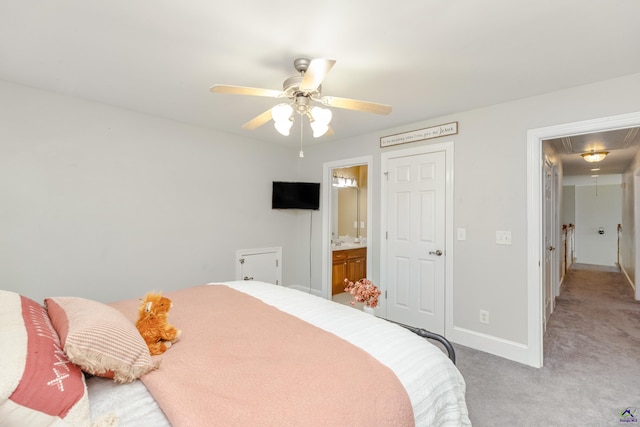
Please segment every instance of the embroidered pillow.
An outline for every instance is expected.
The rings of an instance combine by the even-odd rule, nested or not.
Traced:
[[[156,368],[157,364],[152,360],[148,347],[136,328],[123,314],[114,308],[96,301],[75,297],[53,297],[45,300],[51,321],[60,338],[61,344],[68,358],[84,371],[93,375],[111,378],[120,383],[128,383]]]
[[[0,354],[0,426],[47,426],[59,423],[63,419],[64,425],[75,426],[86,426],[91,424],[88,397],[83,374],[78,367],[71,363],[62,350],[58,336],[51,324],[44,307],[32,300],[13,292],[0,290],[0,340],[3,350]]]

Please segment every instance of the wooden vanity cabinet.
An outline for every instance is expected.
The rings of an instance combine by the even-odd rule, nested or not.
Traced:
[[[361,248],[333,251],[332,274],[332,295],[344,292],[345,283],[343,279],[347,278],[353,282],[366,277],[366,262],[367,248]]]
[[[347,276],[347,257],[346,250],[342,250],[338,251],[333,251],[332,274],[332,295],[344,292],[345,285],[344,280]]]
[[[347,277],[350,281],[354,282],[363,278],[366,278],[366,248],[359,249],[352,250],[353,253],[349,254],[347,260]]]

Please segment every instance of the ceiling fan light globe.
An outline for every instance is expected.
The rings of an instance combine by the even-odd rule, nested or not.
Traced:
[[[289,120],[293,112],[293,108],[288,104],[282,103],[272,107],[271,111],[274,122]]]
[[[315,106],[311,108],[311,115],[316,123],[318,122],[326,126],[329,124],[332,118],[332,110]]]
[[[313,131],[313,135],[316,139],[317,138],[325,134],[328,130],[328,125],[320,123],[316,121],[311,121],[310,125]]]
[[[274,121],[274,126],[277,131],[284,136],[289,136],[291,127],[292,127],[293,123],[293,121],[286,119],[287,120]]]

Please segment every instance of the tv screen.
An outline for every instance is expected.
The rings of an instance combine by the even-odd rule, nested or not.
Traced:
[[[319,210],[320,188],[320,183],[302,182],[288,182],[274,181],[272,192],[272,209],[306,209]]]

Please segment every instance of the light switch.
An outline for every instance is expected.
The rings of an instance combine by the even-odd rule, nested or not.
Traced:
[[[466,240],[466,229],[464,228],[458,228],[457,231],[457,240],[461,241]]]
[[[496,244],[505,245],[511,245],[512,243],[511,232],[509,231],[496,231]]]

